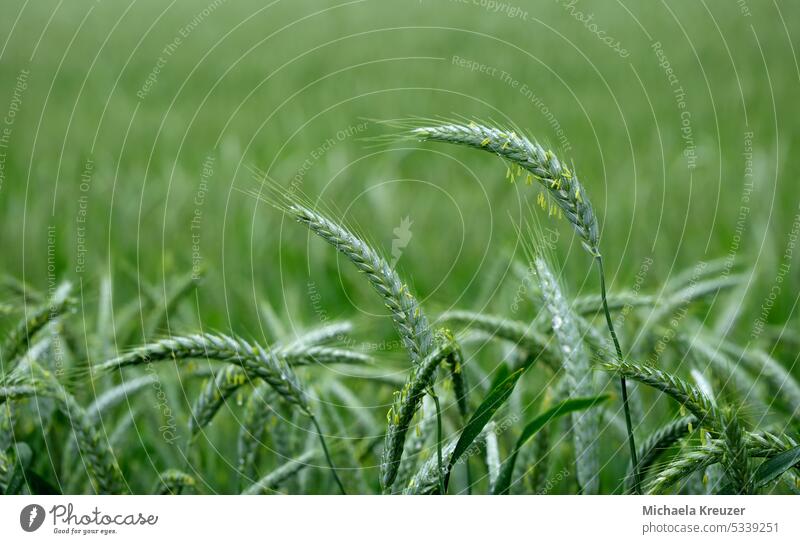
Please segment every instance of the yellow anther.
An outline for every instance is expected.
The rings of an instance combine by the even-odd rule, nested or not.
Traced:
[[[480,145],[483,147],[487,146],[490,142],[490,139],[487,137],[482,140]]]

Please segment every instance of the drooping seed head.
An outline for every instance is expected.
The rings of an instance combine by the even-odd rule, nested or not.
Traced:
[[[443,142],[466,146],[491,152],[511,162],[513,166],[528,173],[528,182],[536,180],[543,186],[555,205],[573,226],[580,237],[584,247],[594,257],[599,256],[599,232],[597,220],[587,194],[576,175],[555,156],[553,152],[536,143],[511,131],[506,131],[474,123],[466,124],[446,124],[413,129],[412,134],[422,140]],[[510,169],[509,173],[513,182],[515,172]]]

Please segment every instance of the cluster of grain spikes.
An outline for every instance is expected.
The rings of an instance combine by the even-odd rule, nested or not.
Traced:
[[[739,413],[731,407],[720,407],[698,388],[682,379],[662,370],[628,361],[613,361],[602,364],[606,370],[632,379],[660,391],[678,402],[682,409],[688,410],[691,415],[677,420],[654,434],[643,449],[639,470],[644,471],[652,465],[659,449],[671,445],[693,431],[695,424],[698,425],[703,443],[701,447],[690,450],[674,459],[655,476],[648,489],[648,493],[659,493],[694,473],[718,463],[724,468],[727,481],[726,492],[738,494],[753,494],[759,484],[753,473],[751,459],[755,457],[774,457],[791,453],[796,445],[792,439],[780,436],[755,434],[746,431]],[[797,457],[793,459],[786,469],[797,462]]]
[[[108,443],[96,430],[95,424],[87,412],[49,370],[43,368],[33,361],[27,361],[25,365],[16,367],[13,373],[7,376],[5,381],[6,387],[0,389],[11,388],[27,388],[31,390],[29,396],[37,396],[54,399],[58,409],[69,421],[95,491],[101,494],[118,494],[123,492],[124,481],[113,452]]]
[[[618,360],[622,361],[623,355],[610,313],[607,300],[603,261],[599,246],[599,230],[597,218],[587,194],[574,171],[563,164],[554,153],[539,144],[513,132],[471,122],[467,124],[449,123],[412,129],[411,135],[421,140],[456,144],[490,152],[510,162],[509,175],[513,182],[515,175],[526,173],[526,183],[531,184],[535,181],[541,185],[553,204],[549,209],[552,216],[554,210],[565,216],[581,240],[583,246],[597,263],[600,280],[601,297],[608,330],[614,344]],[[641,493],[637,454],[634,437],[626,381],[624,375],[620,380],[620,384],[631,459],[634,467],[635,482],[634,487],[637,493]],[[540,204],[546,203],[540,193]]]
[[[233,371],[223,374],[225,378],[221,385],[230,385],[234,388],[246,382],[248,372],[267,383],[288,405],[293,406],[308,417],[317,431],[320,442],[334,478],[342,493],[345,491],[331,458],[321,429],[308,401],[304,388],[284,357],[279,357],[275,352],[240,338],[227,335],[206,333],[165,339],[142,347],[94,367],[95,373],[102,373],[138,365],[148,365],[157,360],[187,361],[193,359],[204,359],[237,364],[241,371]],[[199,407],[195,405],[195,413],[192,426],[192,434],[208,422],[223,400],[217,389],[207,388],[204,394],[210,396],[210,400],[202,400]],[[302,348],[289,353],[299,353],[302,359],[307,360]]]
[[[404,389],[398,395],[404,400],[396,407],[391,408],[387,417],[389,424],[381,467],[381,484],[385,492],[390,492],[397,475],[409,426],[420,405],[423,396],[427,392],[438,405],[438,400],[434,388],[434,375],[441,362],[450,357],[453,378],[460,393],[459,406],[463,416],[468,404],[460,370],[460,363],[452,337],[437,341],[434,337],[430,324],[418,301],[396,272],[380,254],[361,238],[342,225],[301,202],[297,197],[284,193],[268,180],[263,187],[272,198],[268,202],[298,221],[349,259],[358,270],[365,275],[390,312],[395,328],[405,347],[412,363],[412,371]],[[441,441],[437,441],[438,458],[442,460]],[[255,194],[261,199],[262,192]]]

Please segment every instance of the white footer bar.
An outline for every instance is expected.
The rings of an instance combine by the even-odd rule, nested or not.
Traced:
[[[169,538],[188,538],[225,544],[256,538],[261,542],[345,541],[349,543],[407,544],[414,541],[429,542],[459,541],[498,544],[506,542],[557,542],[584,539],[596,542],[674,542],[678,537],[693,542],[800,542],[800,497],[632,497],[507,496],[503,497],[362,497],[275,496],[261,497],[190,496],[174,497],[144,496],[88,497],[80,496],[20,496],[0,498],[0,541],[5,542],[79,542],[87,539],[112,543],[164,542]]]

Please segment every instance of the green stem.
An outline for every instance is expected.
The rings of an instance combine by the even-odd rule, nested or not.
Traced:
[[[442,439],[442,423],[440,405],[439,400],[432,387],[429,393],[433,400],[436,408],[437,424],[437,450],[438,472],[439,493],[442,495],[446,494],[445,484],[443,479],[444,471],[443,457],[441,445]]]
[[[636,494],[642,494],[641,485],[641,479],[631,417],[626,381],[625,377],[621,377],[620,381],[622,398],[631,457],[632,463],[632,470],[634,478],[633,487]],[[619,361],[623,361],[623,354],[614,328],[612,319],[609,310],[606,295],[605,277],[602,256],[598,254],[596,257],[600,277],[601,295],[603,306],[607,324],[616,352]]]
[[[310,418],[319,435],[320,441],[325,457],[337,484],[343,496],[347,494],[341,481],[331,457],[328,449],[321,429],[315,417],[311,414]]]

